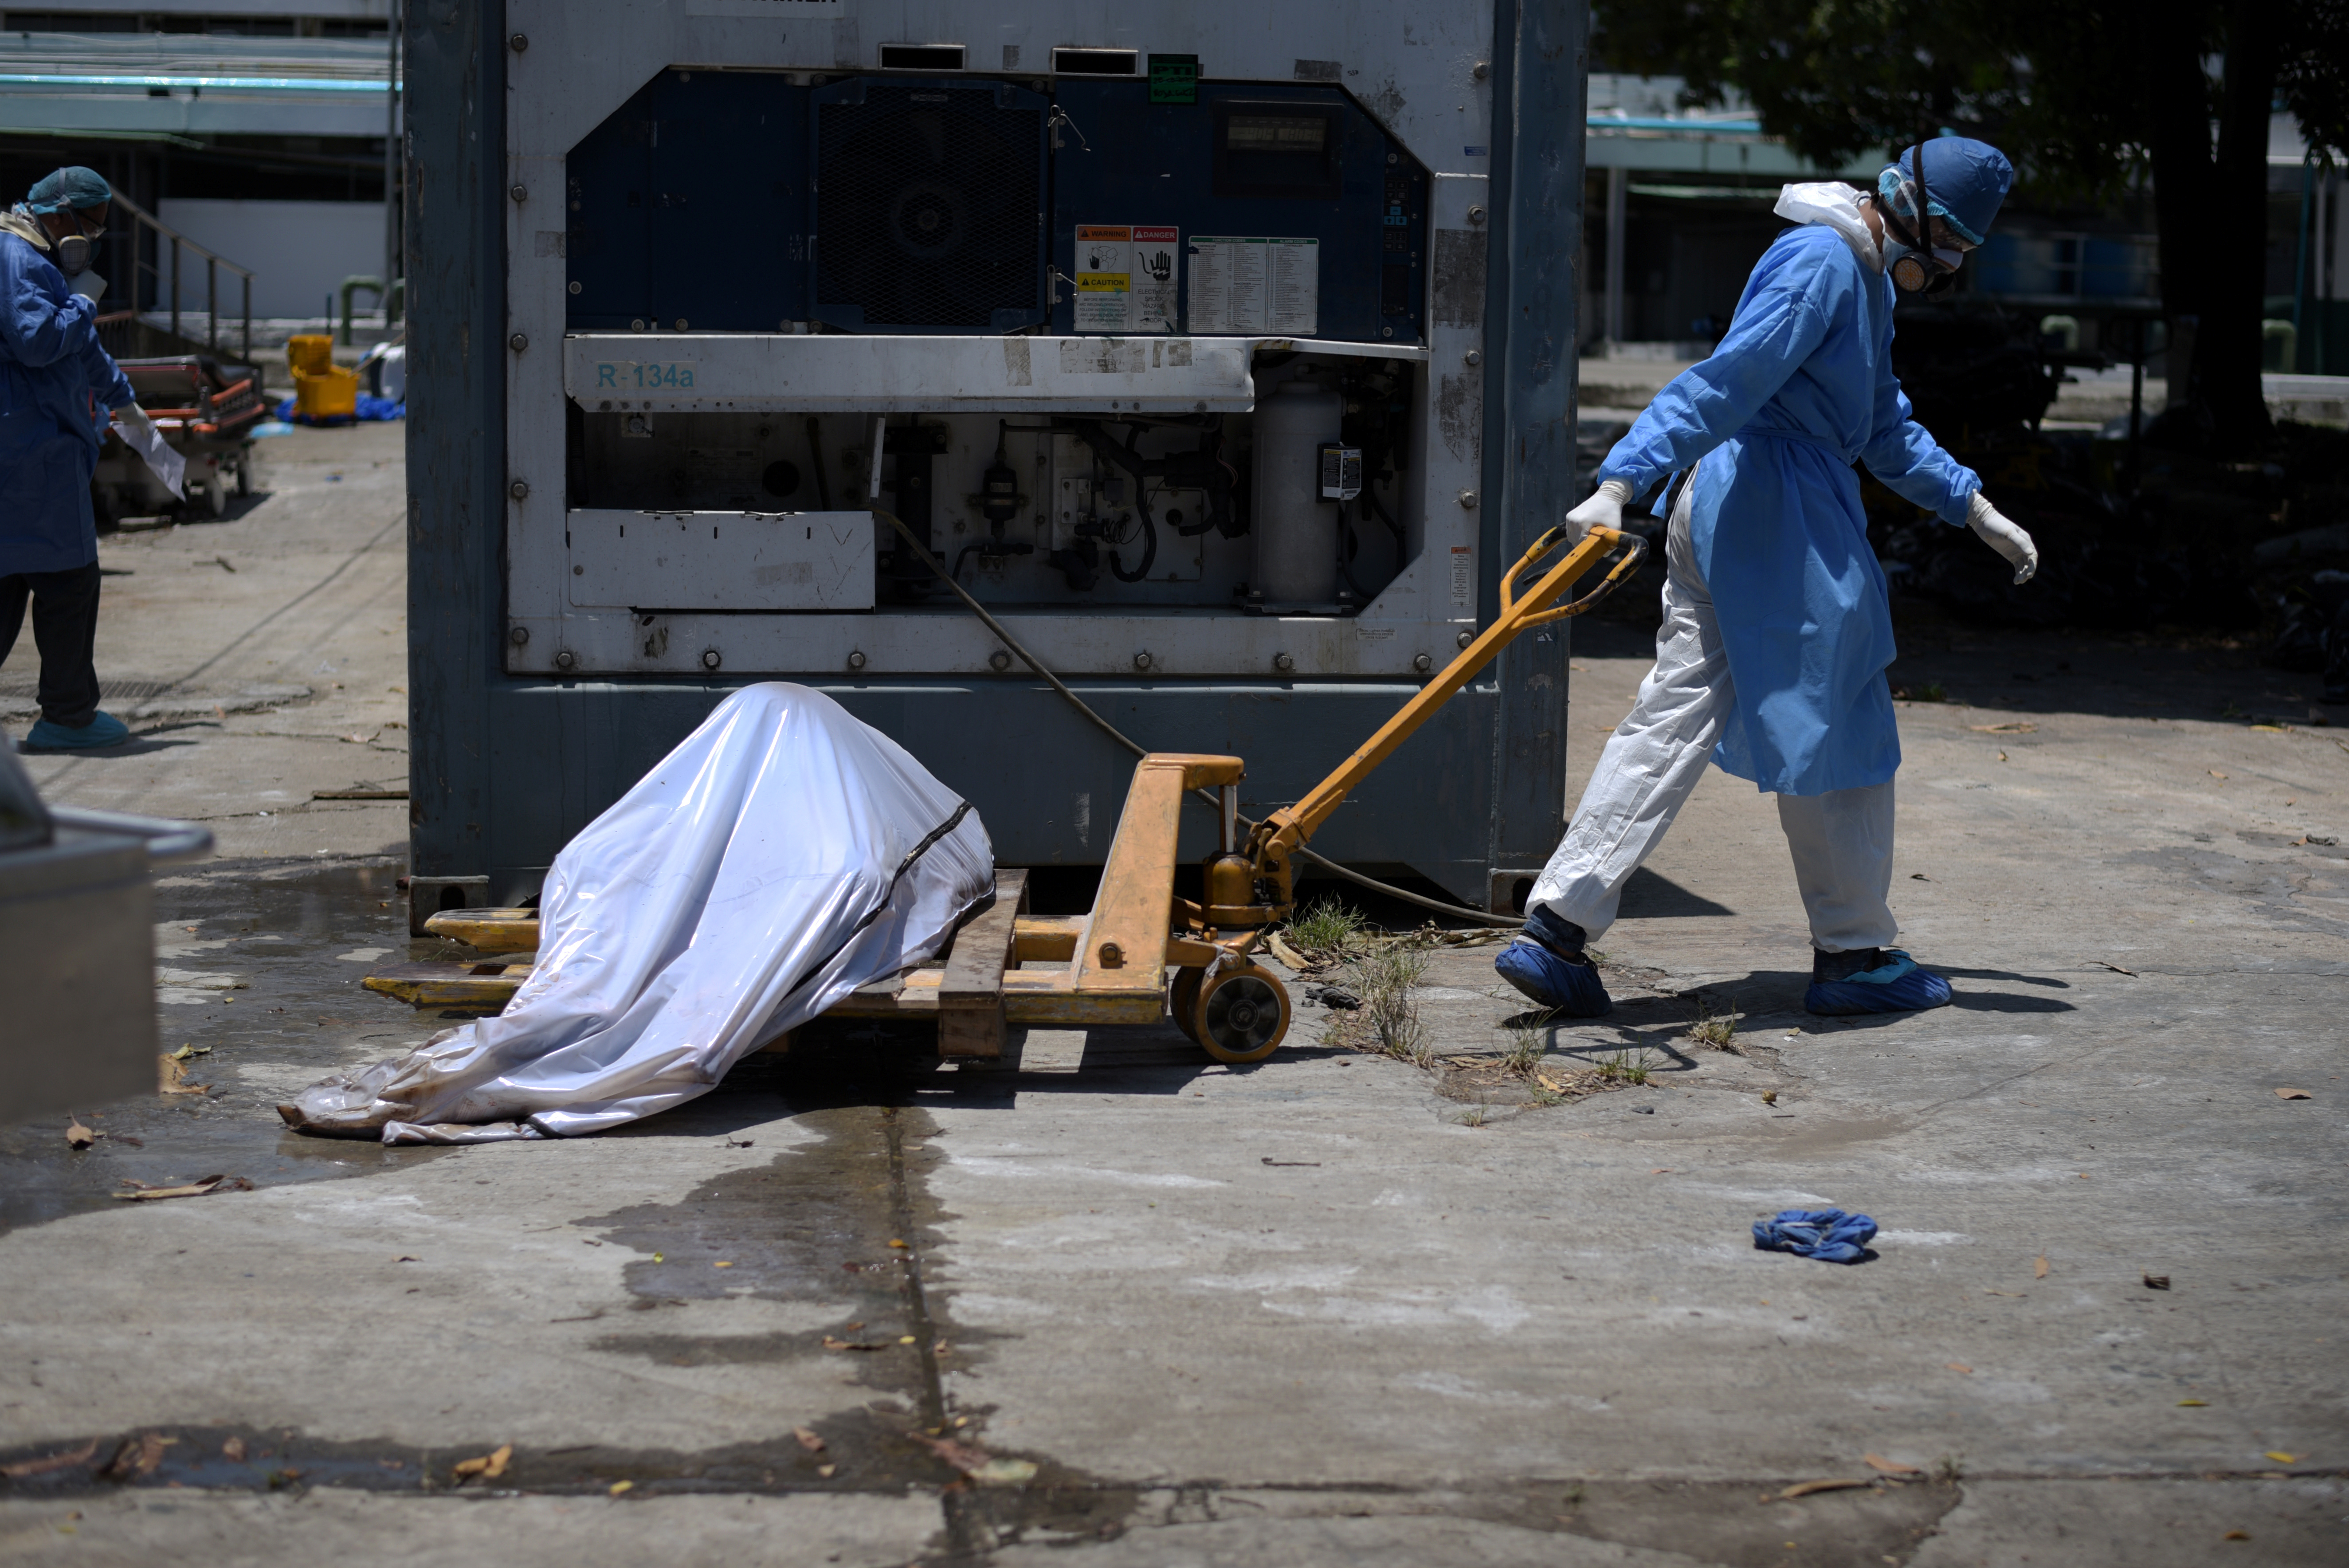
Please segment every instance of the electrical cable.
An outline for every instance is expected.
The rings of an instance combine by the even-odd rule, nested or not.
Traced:
[[[869,510],[895,528],[907,545],[993,634],[1081,715],[1122,748],[1138,758],[1148,756],[1146,749],[1112,726],[1046,666],[948,573],[943,564],[924,547],[907,524],[889,511],[872,505]],[[1458,919],[1496,928],[1516,929],[1525,924],[1521,918],[1495,915],[1429,898],[1359,873],[1299,845],[1292,854],[1337,876],[1388,896]],[[1222,802],[1215,792],[1197,789],[1190,797],[1220,813]],[[1242,815],[1239,822],[1251,830],[1258,824]]]

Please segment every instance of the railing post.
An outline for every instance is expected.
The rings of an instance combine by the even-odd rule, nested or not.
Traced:
[[[174,336],[180,335],[181,327],[181,238],[175,232],[171,237],[171,329]]]
[[[217,354],[218,345],[217,302],[217,257],[207,256],[208,289],[208,346]]]
[[[243,356],[248,366],[252,366],[251,309],[251,273],[243,273]]]

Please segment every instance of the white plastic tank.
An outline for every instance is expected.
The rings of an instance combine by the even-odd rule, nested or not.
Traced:
[[[1344,401],[1339,394],[1306,378],[1285,381],[1268,396],[1259,395],[1254,418],[1253,501],[1251,522],[1255,554],[1250,597],[1270,603],[1334,607],[1338,601],[1337,510],[1319,498],[1319,446],[1340,439]]]

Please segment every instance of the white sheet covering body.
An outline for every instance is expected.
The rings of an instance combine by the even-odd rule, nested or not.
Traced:
[[[280,1113],[309,1130],[401,1141],[471,1141],[594,1132],[665,1109],[708,1091],[740,1057],[823,1012],[858,985],[919,964],[941,947],[961,914],[993,891],[992,848],[978,817],[901,748],[816,691],[768,682],[735,693],[667,757],[559,853],[543,886],[538,964],[502,1014],[445,1032],[409,1055],[313,1085]]]

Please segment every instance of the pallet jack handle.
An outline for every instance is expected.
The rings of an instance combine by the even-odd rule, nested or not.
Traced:
[[[1520,593],[1518,583],[1568,539],[1560,526],[1546,531],[1501,579],[1499,616],[1349,758],[1295,804],[1272,812],[1254,830],[1247,852],[1260,874],[1278,883],[1278,903],[1290,903],[1289,857],[1333,814],[1354,789],[1523,631],[1588,612],[1638,570],[1649,548],[1645,539],[1611,529],[1595,526],[1532,586]],[[1554,603],[1610,553],[1620,552],[1603,580],[1588,593],[1563,605]]]

